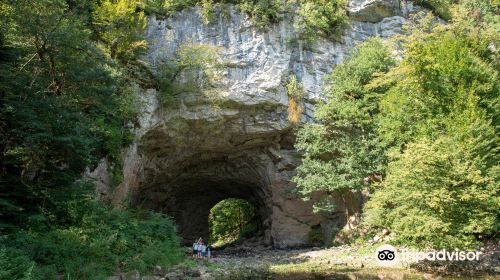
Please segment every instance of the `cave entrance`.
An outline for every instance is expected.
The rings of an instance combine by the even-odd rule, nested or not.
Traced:
[[[255,206],[246,200],[237,198],[229,198],[221,201],[211,208],[208,220],[209,222],[209,230],[210,242],[215,247],[223,247],[246,239],[258,237],[262,235],[261,226],[262,222],[258,214]]]
[[[223,111],[211,111],[206,100],[200,100],[198,95],[183,97],[180,103],[167,110],[161,107],[155,108],[156,101],[152,99],[148,108],[151,118],[144,121],[145,128],[141,128],[142,135],[137,144],[130,147],[125,156],[124,174],[125,180],[113,193],[115,202],[164,213],[174,218],[177,228],[178,235],[182,237],[183,243],[189,246],[200,237],[209,240],[209,211],[219,202],[228,198],[238,198],[246,200],[254,206],[261,223],[262,237],[255,242],[280,248],[309,245],[308,237],[311,227],[323,223],[325,218],[312,212],[312,202],[303,202],[293,191],[296,185],[289,180],[296,174],[295,170],[300,158],[294,148],[295,136],[287,118],[287,111],[262,101],[260,95],[250,99],[243,108],[239,102],[223,102]]]
[[[142,192],[141,201],[136,201],[144,207],[165,213],[173,217],[177,225],[177,230],[184,244],[191,244],[200,237],[206,240],[210,240],[210,214],[212,209],[218,209],[218,204],[235,207],[251,206],[253,213],[251,217],[258,234],[263,238],[258,240],[271,245],[271,212],[269,200],[270,196],[265,185],[260,184],[256,181],[249,181],[242,178],[228,178],[221,175],[206,177],[199,173],[192,172],[187,176],[181,176],[165,184],[160,184],[150,187],[148,191]],[[254,178],[263,178],[255,176]]]

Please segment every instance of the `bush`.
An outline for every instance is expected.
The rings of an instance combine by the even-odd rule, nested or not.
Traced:
[[[280,18],[280,14],[282,14],[286,5],[285,1],[273,0],[262,0],[256,1],[240,0],[239,3],[239,7],[241,11],[248,14],[251,18],[254,23],[257,27],[262,28],[267,27],[273,23],[277,23]]]
[[[40,279],[38,274],[35,273],[36,265],[29,257],[25,255],[23,251],[12,248],[7,247],[4,245],[0,245],[0,279],[11,280],[11,279],[28,280]]]
[[[366,205],[365,224],[374,227],[383,228],[388,227],[395,233],[393,241],[398,243],[415,247],[431,248],[468,249],[476,245],[477,239],[492,234],[498,230],[496,214],[500,206],[498,185],[494,177],[483,174],[474,166],[474,162],[467,160],[467,153],[452,138],[444,137],[432,143],[426,139],[409,145],[405,152],[395,155],[395,160],[388,166],[388,175],[384,183],[384,187],[376,193]]]
[[[479,10],[472,10],[461,7],[460,14],[454,15],[454,19],[449,25],[435,25],[435,20],[429,17],[422,20],[408,37],[403,38],[404,53],[402,61],[386,74],[375,80],[372,85],[384,85],[388,88],[380,103],[380,112],[377,117],[377,131],[381,145],[387,150],[390,158],[385,179],[381,187],[366,205],[364,223],[373,229],[389,228],[394,236],[394,241],[415,247],[448,248],[468,249],[494,236],[500,225],[498,213],[500,188],[498,182],[498,134],[499,74],[494,50],[489,47],[497,32],[479,17],[471,18]]]
[[[147,44],[143,39],[143,33],[147,24],[147,20],[144,11],[136,12],[140,4],[137,0],[103,0],[93,14],[94,23],[102,39],[108,47],[111,58],[117,58],[124,62],[131,61],[147,48]]]
[[[322,199],[314,204],[314,211],[320,211],[331,212],[337,210],[331,198],[335,196],[346,199],[351,191],[363,189],[366,185],[366,178],[376,176],[382,173],[383,151],[377,148],[378,141],[375,133],[374,116],[378,111],[377,101],[380,97],[380,93],[373,89],[367,89],[366,85],[373,79],[374,74],[386,72],[394,63],[388,50],[380,40],[375,38],[362,43],[352,50],[350,56],[346,58],[342,64],[337,65],[329,77],[329,89],[328,93],[329,101],[318,105],[315,114],[318,123],[304,125],[298,130],[296,146],[299,151],[303,153],[303,159],[297,170],[297,175],[292,179],[298,185],[296,190],[304,199],[318,198],[317,193],[322,193]]]
[[[143,0],[139,6],[148,14],[155,13],[161,15],[169,16],[180,10],[197,5],[201,7],[201,16],[204,23],[209,24],[214,18],[214,10],[222,5],[233,4],[237,5],[241,12],[247,14],[250,18],[254,26],[263,29],[280,20],[286,12],[290,11],[291,4],[296,3],[298,7],[296,13],[297,27],[302,38],[311,41],[315,39],[318,35],[331,38],[337,38],[342,32],[347,22],[346,0],[308,0],[304,1],[274,0],[260,0],[256,1],[250,0],[164,0],[162,4],[162,0]]]
[[[452,5],[458,2],[457,0],[416,0],[416,4],[420,5],[432,11],[437,15],[444,19],[449,20],[451,19],[451,14],[450,10]]]
[[[318,35],[325,37],[338,39],[342,33],[347,23],[348,18],[345,6],[348,3],[344,0],[309,0],[305,1],[301,1],[297,14],[298,14],[298,19],[295,24],[303,38],[312,42]]]
[[[34,269],[45,279],[52,279],[59,274],[69,278],[82,279],[104,279],[118,270],[126,272],[137,271],[141,273],[151,272],[155,266],[168,267],[180,261],[182,257],[179,240],[175,232],[175,226],[170,218],[162,214],[133,210],[110,210],[96,203],[87,204],[88,210],[77,225],[66,227],[56,228],[46,231],[23,230],[11,235],[6,244],[11,248],[1,248],[0,253],[0,264],[3,275],[0,279],[34,279],[28,277]],[[2,262],[6,255],[10,256],[15,262]]]

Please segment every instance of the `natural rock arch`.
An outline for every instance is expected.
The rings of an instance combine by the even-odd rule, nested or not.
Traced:
[[[265,243],[280,247],[309,245],[308,236],[311,230],[328,221],[312,212],[311,202],[303,202],[293,191],[295,186],[290,180],[294,174],[299,158],[293,146],[294,140],[293,132],[287,121],[286,111],[280,108],[256,110],[253,106],[249,108],[241,108],[238,115],[234,116],[230,111],[218,111],[218,117],[210,119],[203,117],[193,120],[187,112],[181,110],[178,115],[160,118],[162,122],[146,131],[136,145],[132,146],[125,155],[125,181],[112,193],[113,203],[118,204],[126,202],[132,205],[163,212],[173,216],[178,226],[179,232],[185,242],[192,242],[193,237],[208,236],[208,214],[211,207],[221,200],[231,197],[245,199],[257,206],[263,229]],[[211,110],[204,106],[202,110]]]
[[[230,159],[228,156],[219,155],[185,166],[181,172],[172,180],[144,186],[137,191],[133,203],[137,204],[144,208],[152,209],[168,214],[174,218],[178,226],[178,231],[184,243],[188,243],[199,237],[208,237],[208,216],[211,208],[220,201],[229,198],[239,198],[244,199],[255,205],[262,224],[261,225],[264,235],[263,242],[271,244],[271,225],[272,203],[270,202],[271,192],[269,188],[269,181],[264,169],[258,166],[256,162],[243,153],[240,157]]]

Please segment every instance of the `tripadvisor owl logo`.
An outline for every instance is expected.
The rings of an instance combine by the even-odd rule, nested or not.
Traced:
[[[387,244],[385,244],[379,247],[378,247],[375,253],[377,262],[382,266],[391,266],[395,265],[398,261],[398,253],[395,247],[392,246]]]
[[[433,261],[478,261],[483,252],[477,251],[450,251],[443,249],[438,251],[434,250],[426,252],[418,251],[411,251],[404,248],[398,251],[395,247],[385,244],[377,248],[375,253],[375,257],[379,265],[384,266],[393,266],[398,263],[417,262],[424,260]]]

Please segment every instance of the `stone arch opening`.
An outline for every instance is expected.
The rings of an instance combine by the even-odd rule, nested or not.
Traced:
[[[130,148],[125,156],[124,181],[113,193],[115,203],[126,203],[131,206],[144,208],[168,214],[174,218],[180,235],[186,244],[190,244],[195,238],[208,236],[208,214],[211,207],[221,200],[231,197],[248,200],[259,209],[259,216],[262,222],[263,244],[281,248],[310,245],[309,236],[313,226],[324,223],[325,219],[313,213],[311,201],[302,201],[294,192],[295,186],[290,180],[294,176],[299,157],[293,146],[295,137],[286,117],[286,112],[266,105],[240,107],[213,113],[213,117],[206,112],[210,107],[203,103],[198,111],[191,112],[194,106],[169,111],[152,118],[157,123],[145,129],[137,144]],[[190,99],[183,99],[183,104],[188,104]]]
[[[261,189],[247,182],[243,182],[232,180],[216,180],[208,178],[192,178],[192,179],[180,182],[176,189],[162,205],[161,211],[173,216],[178,226],[178,231],[184,242],[188,244],[197,238],[202,237],[206,240],[209,236],[209,226],[208,219],[210,211],[217,203],[225,199],[232,198],[237,198],[245,200],[256,206],[257,212],[262,224],[261,227],[264,232],[270,227],[269,222],[271,211],[266,204],[264,194]]]
[[[261,224],[260,223],[262,241],[267,244],[272,244],[271,237],[272,196],[269,186],[269,179],[266,171],[252,155],[258,155],[262,153],[255,151],[251,152],[247,151],[236,156],[198,154],[186,161],[176,164],[174,169],[171,164],[168,171],[156,171],[151,173],[150,178],[145,182],[151,182],[140,187],[136,192],[132,203],[141,207],[165,213],[173,217],[177,225],[179,234],[182,238],[183,243],[190,244],[198,237],[209,238],[209,226],[208,219],[210,211],[217,203],[225,199],[232,198],[244,199],[254,205]]]

